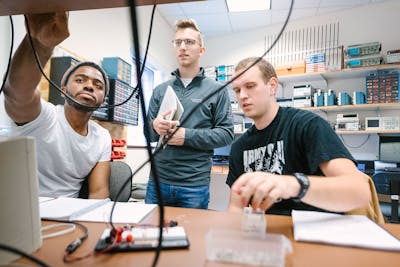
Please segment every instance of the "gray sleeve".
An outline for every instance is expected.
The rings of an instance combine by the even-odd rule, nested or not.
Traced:
[[[233,121],[230,101],[228,93],[225,88],[218,96],[217,100],[215,103],[215,110],[212,118],[210,118],[213,122],[213,126],[209,129],[185,129],[185,146],[189,146],[196,149],[203,150],[211,150],[218,147],[222,147],[230,144],[233,140],[234,135],[233,130]]]
[[[159,87],[156,87],[153,91],[153,93],[150,100],[147,115],[147,119],[148,127],[150,135],[150,142],[154,142],[158,141],[159,137],[159,135],[154,130],[152,125],[153,121],[157,116],[159,108],[161,101],[161,95]]]

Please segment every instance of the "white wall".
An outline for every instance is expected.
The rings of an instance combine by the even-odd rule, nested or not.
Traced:
[[[99,61],[102,57],[117,56],[131,63],[131,52],[133,48],[133,44],[129,8],[118,8],[91,10],[77,11],[70,12],[70,22],[71,36],[60,45],[90,60]],[[149,63],[164,71],[169,71],[175,67],[175,60],[173,56],[172,45],[164,40],[170,40],[173,35],[173,31],[156,10],[149,52]],[[137,8],[139,32],[139,38],[141,50],[141,57],[144,57],[144,50],[146,45],[152,6],[141,6]],[[167,48],[171,48],[171,53],[167,53]]]
[[[11,27],[10,20],[8,16],[0,16],[0,30],[1,34],[0,43],[0,85],[2,85],[4,76],[7,68],[8,60],[10,51],[11,39]],[[21,41],[25,33],[24,28],[24,23],[23,16],[13,16],[14,31],[14,45],[13,52]],[[4,108],[4,98],[3,93],[0,95],[0,133],[5,131],[1,130],[11,125],[11,121],[7,115]]]

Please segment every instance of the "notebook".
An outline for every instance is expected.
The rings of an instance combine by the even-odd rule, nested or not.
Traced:
[[[294,231],[294,238],[296,241],[315,242],[343,246],[347,246],[374,249],[400,251],[400,240],[398,239],[383,228],[365,216],[361,215],[342,215],[322,212],[308,211],[292,210],[292,216]]]
[[[184,109],[180,101],[176,95],[175,92],[171,86],[168,86],[166,90],[162,101],[159,110],[158,115],[164,113],[169,110],[172,110],[170,114],[169,115],[164,117],[165,120],[179,121],[184,111]],[[159,140],[157,144],[157,147],[162,146],[167,146],[164,143],[165,136],[160,136]]]
[[[109,199],[85,199],[75,198],[59,197],[51,199],[47,198],[45,199],[39,198],[40,214],[41,219],[67,221],[76,221],[99,222],[110,222],[110,213],[114,202]],[[157,205],[153,204],[146,204],[134,202],[117,202],[113,213],[113,217],[112,221],[115,223],[138,223],[146,217]]]

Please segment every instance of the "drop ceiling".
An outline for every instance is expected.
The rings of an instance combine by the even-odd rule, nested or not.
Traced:
[[[209,0],[207,1],[199,1],[180,3],[158,5],[157,9],[170,25],[174,27],[175,21],[182,18],[191,18],[195,19],[204,35],[210,37],[235,33],[252,29],[259,28],[281,23],[285,20],[290,6],[291,0],[271,0],[271,10],[267,11],[256,11],[248,12],[228,13],[225,0]],[[364,5],[368,5],[389,0],[295,0],[291,20],[299,19],[312,16],[316,16],[346,9],[355,8]]]

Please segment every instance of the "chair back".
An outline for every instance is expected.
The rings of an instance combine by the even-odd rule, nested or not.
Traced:
[[[132,188],[132,171],[130,167],[127,163],[120,161],[112,161],[111,164],[111,171],[109,181],[109,185],[110,199],[114,201],[127,202],[131,196]],[[116,199],[118,191],[119,191],[125,182],[127,182],[122,191],[118,199]]]
[[[356,209],[345,213],[347,214],[360,215],[365,215],[375,222],[381,224],[385,223],[384,218],[381,211],[378,196],[376,190],[375,185],[371,177],[369,175],[368,181],[371,193],[371,200],[368,206],[363,208]]]
[[[109,187],[110,199],[115,202],[118,192],[125,182],[128,180],[126,185],[120,195],[117,201],[122,202],[126,202],[130,199],[132,190],[132,171],[130,167],[127,163],[120,161],[113,161],[109,163],[111,169],[109,179]],[[82,184],[81,189],[79,193],[79,198],[88,198],[88,179],[86,178]]]
[[[381,209],[384,216],[387,217],[390,222],[396,223],[400,223],[400,216],[399,218],[400,210],[399,200],[400,192],[400,172],[399,168],[389,168],[384,171],[376,171],[374,175],[373,174],[373,179],[379,194],[390,196],[390,202],[382,201],[380,203]]]

